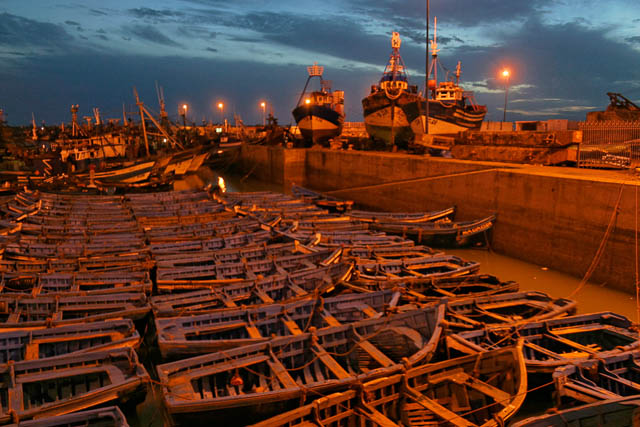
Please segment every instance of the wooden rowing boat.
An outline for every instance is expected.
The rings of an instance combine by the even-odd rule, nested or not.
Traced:
[[[428,222],[424,223],[400,222],[379,222],[370,224],[370,229],[411,238],[417,243],[431,245],[438,247],[461,247],[476,244],[483,244],[490,240],[489,234],[496,220],[495,214],[484,218],[472,221],[454,222],[432,223]]]
[[[553,378],[556,390],[556,406],[561,407],[565,399],[587,403],[636,395],[640,394],[640,365],[637,360],[640,356],[640,351],[636,350],[617,354],[609,355],[557,368],[553,374]]]
[[[347,215],[353,219],[365,222],[396,223],[394,222],[409,223],[418,223],[444,221],[453,221],[456,211],[456,207],[452,206],[444,209],[426,212],[383,212],[356,210],[349,211]]]
[[[633,427],[637,426],[640,419],[640,396],[632,396],[630,397],[600,401],[589,404],[561,410],[556,410],[551,413],[532,417],[510,424],[511,427],[537,427],[560,426],[602,426]]]
[[[551,374],[558,367],[579,362],[592,358],[599,358],[609,354],[633,350],[640,346],[635,329],[632,324],[626,317],[608,312],[572,316],[515,325],[487,327],[476,330],[447,335],[446,342],[450,354],[457,352],[472,354],[511,345],[519,339],[524,339],[523,351],[529,373],[540,373]]]
[[[110,406],[84,411],[74,412],[69,414],[40,418],[33,420],[25,421],[21,421],[17,424],[11,424],[6,427],[69,427],[74,426],[97,427],[129,427],[125,416],[117,406]]]
[[[105,403],[130,399],[140,400],[146,393],[149,380],[148,374],[139,362],[133,349],[116,349],[111,351],[93,352],[39,360],[0,364],[0,372],[6,380],[0,390],[3,404],[0,410],[0,423],[8,423],[12,421],[62,415],[82,409],[91,408]]]
[[[403,373],[370,381],[355,389],[320,397],[311,403],[255,424],[254,427],[300,427],[316,425],[401,427],[406,426],[436,426],[441,425],[465,427],[481,426],[486,427],[500,427],[519,410],[525,398],[527,389],[527,377],[520,347],[516,345],[508,348],[412,368]]]
[[[505,324],[520,324],[570,315],[575,313],[577,305],[576,301],[563,298],[555,299],[544,293],[535,291],[527,291],[456,300],[447,303],[447,312],[446,317],[448,326],[456,330],[469,330],[483,328],[487,326]]]

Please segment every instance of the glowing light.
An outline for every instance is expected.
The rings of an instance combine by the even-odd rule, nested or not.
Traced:
[[[264,109],[266,107],[266,103],[265,102],[261,102],[260,106]]]
[[[509,70],[506,70],[506,69],[502,71],[502,76],[506,78],[507,78],[511,75],[510,74]]]
[[[226,185],[224,180],[222,176],[221,178],[219,175],[218,180],[218,185],[222,193],[225,193],[226,191]]]
[[[221,101],[219,104],[218,102],[218,107],[219,109],[223,109],[224,105]]]
[[[310,104],[311,102],[311,100],[307,98],[306,100],[305,98],[305,104]]]

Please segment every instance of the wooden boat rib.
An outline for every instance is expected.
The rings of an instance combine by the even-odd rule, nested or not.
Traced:
[[[285,304],[273,304],[251,308],[217,310],[206,314],[188,316],[184,317],[156,318],[155,322],[160,352],[165,358],[183,355],[203,354],[240,346],[267,341],[275,337],[300,334],[312,327],[317,330],[372,318],[381,318],[386,309],[395,307],[400,297],[399,293],[391,291],[382,291],[377,293],[343,295],[324,299],[320,298],[306,299]]]
[[[468,354],[472,354],[511,345],[520,338],[524,339],[523,350],[528,371],[532,373],[552,373],[558,367],[579,362],[592,358],[599,358],[609,354],[624,352],[638,348],[640,343],[637,339],[637,333],[632,327],[632,323],[623,316],[608,312],[566,317],[512,326],[487,327],[481,330],[468,331],[447,335],[446,340],[449,351],[453,350]]]
[[[408,369],[403,373],[377,379],[365,383],[356,390],[350,390],[321,397],[309,404],[258,423],[253,427],[300,427],[314,425],[372,425],[388,427],[413,426],[433,426],[440,425],[500,427],[522,406],[527,390],[527,376],[520,349],[518,345],[478,355],[467,356]]]
[[[130,427],[124,415],[117,406],[108,406],[110,407],[99,408],[91,410],[75,412],[68,414],[49,417],[39,418],[35,420],[21,421],[17,424],[11,424],[6,427],[66,427],[75,426],[98,427]]]
[[[355,383],[399,372],[403,366],[427,362],[433,353],[442,331],[440,324],[443,314],[443,306],[439,305],[377,319],[369,319],[354,323],[291,336],[276,338],[264,343],[250,345],[157,366],[158,374],[163,386],[164,401],[170,413],[198,413],[234,408],[246,408],[261,405],[262,410],[267,410],[265,405],[299,398],[304,395],[331,392]]]
[[[506,324],[519,324],[575,314],[577,304],[576,301],[563,298],[554,299],[545,293],[533,291],[528,291],[457,300],[447,302],[447,322],[450,327],[459,330],[470,330],[493,325]]]
[[[39,360],[4,364],[0,365],[0,372],[7,380],[0,389],[0,397],[2,404],[0,411],[0,422],[7,423],[16,419],[23,420],[42,417],[62,415],[81,409],[89,408],[125,397],[144,397],[149,379],[148,373],[138,361],[135,352],[131,349],[119,349],[107,351],[96,352]]]
[[[15,362],[26,360],[34,360],[93,351],[102,351],[128,347],[136,349],[142,339],[136,330],[132,321],[128,319],[101,321],[49,328],[33,329],[20,328],[6,331],[0,329],[0,363]]]

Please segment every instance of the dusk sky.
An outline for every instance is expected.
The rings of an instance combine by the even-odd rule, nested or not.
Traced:
[[[0,104],[10,125],[27,124],[33,112],[37,122],[57,123],[70,121],[69,105],[80,104],[80,116],[89,116],[93,107],[98,107],[105,118],[121,118],[123,102],[129,112],[135,109],[132,87],[136,87],[146,105],[157,112],[156,82],[163,87],[168,113],[177,120],[178,104],[189,103],[189,120],[220,120],[219,101],[225,102],[225,116],[231,120],[235,111],[248,125],[263,121],[259,101],[266,100],[281,124],[293,123],[291,112],[307,78],[306,66],[317,62],[325,67],[324,78],[333,81],[333,88],[345,90],[346,121],[362,121],[362,99],[379,79],[390,54],[391,31],[398,31],[403,42],[400,52],[407,67],[411,83],[424,87],[425,59],[425,1],[419,0],[86,0],[0,0]],[[437,16],[440,59],[443,65],[453,71],[458,60],[462,63],[462,87],[474,91],[477,103],[488,105],[487,120],[500,121],[503,114],[505,84],[498,74],[505,67],[511,69],[507,120],[528,120],[556,118],[584,120],[588,111],[603,110],[609,102],[605,92],[619,92],[640,104],[640,0],[431,0],[431,16]]]

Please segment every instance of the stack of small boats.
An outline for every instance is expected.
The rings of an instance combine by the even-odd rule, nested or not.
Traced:
[[[135,406],[154,388],[161,396],[166,423],[245,425],[258,422],[261,426],[328,425],[501,425],[518,411],[526,397],[529,377],[540,374],[555,382],[558,404],[626,396],[636,390],[638,343],[630,321],[612,312],[575,316],[576,302],[538,292],[519,292],[518,284],[478,273],[479,264],[423,245],[424,238],[408,232],[389,233],[374,225],[416,224],[425,229],[454,231],[455,246],[471,240],[453,220],[454,208],[417,214],[353,211],[350,204],[299,191],[292,196],[267,192],[215,194],[192,190],[107,196],[71,195],[24,191],[0,207],[3,213],[0,237],[0,369],[5,379],[0,390],[0,424],[47,425],[127,425],[124,417],[136,417]],[[486,228],[476,233],[487,239]],[[611,407],[628,408],[622,402]]]

